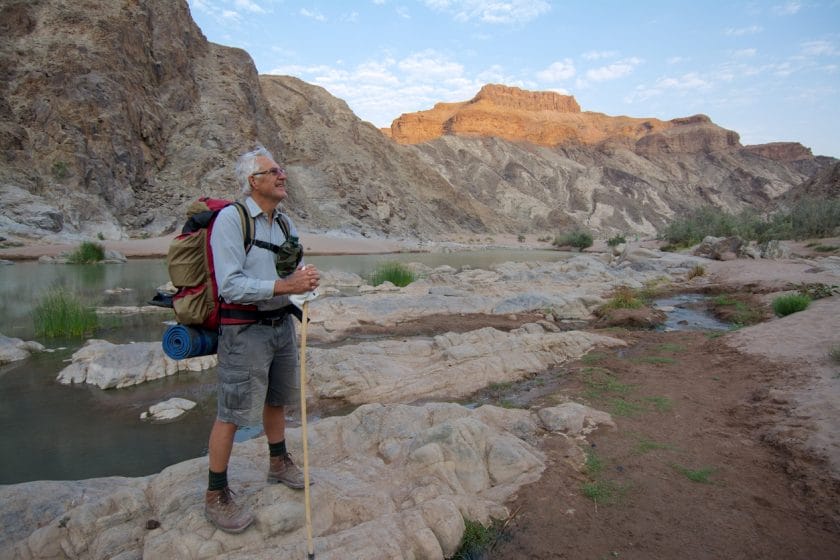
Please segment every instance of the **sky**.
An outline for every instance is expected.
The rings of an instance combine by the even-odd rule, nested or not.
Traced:
[[[703,113],[720,126],[738,132],[744,145],[783,141],[800,142],[818,155],[840,157],[840,0],[567,0],[360,0],[356,1],[238,0],[188,0],[192,16],[209,41],[246,50],[261,74],[291,75],[322,87],[345,102],[358,117],[384,128],[402,114],[430,109],[438,102],[468,101],[487,83],[574,95],[583,111],[666,120]]]

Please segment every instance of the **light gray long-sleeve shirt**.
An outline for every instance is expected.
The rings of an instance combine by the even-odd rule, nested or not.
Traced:
[[[252,246],[246,255],[244,245],[244,234],[239,212],[234,206],[230,205],[219,212],[213,227],[210,243],[213,254],[215,274],[220,296],[228,303],[247,304],[256,304],[259,310],[272,310],[282,308],[289,304],[288,296],[273,296],[274,284],[278,277],[275,266],[275,253],[257,246]],[[251,197],[247,197],[244,203],[255,223],[253,238],[280,246],[286,240],[282,230],[275,220],[278,209],[270,216],[263,212]],[[291,236],[298,236],[297,231],[291,220],[286,216]]]

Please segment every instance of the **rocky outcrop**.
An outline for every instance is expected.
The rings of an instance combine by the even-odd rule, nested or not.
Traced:
[[[485,230],[494,218],[492,210],[479,205],[445,179],[412,149],[389,142],[374,126],[357,118],[344,103],[321,88],[291,77],[261,76],[260,82],[276,119],[285,133],[285,160],[292,191],[298,191],[298,196],[290,208],[302,217],[302,223],[350,230],[367,234],[374,233],[408,236],[433,232],[478,231]]]
[[[164,354],[161,343],[157,342],[148,342],[119,345],[104,340],[90,339],[82,348],[73,354],[71,364],[62,370],[57,377],[58,382],[64,384],[86,383],[95,385],[102,389],[121,388],[172,375],[180,371],[201,371],[215,366],[217,362],[216,355],[195,357],[184,360],[173,360]]]
[[[34,341],[26,341],[16,338],[6,337],[0,333],[0,365],[28,358],[32,353],[45,351],[45,347],[39,343]]]
[[[200,193],[234,196],[237,191],[228,161],[258,139],[280,152],[280,132],[261,93],[254,65],[246,52],[209,43],[192,20],[186,2],[79,3],[74,0],[59,0],[52,2],[4,2],[0,11],[4,40],[0,45],[0,100],[0,185],[25,190],[43,207],[31,217],[2,212],[20,226],[65,233],[118,235],[123,231],[173,231],[178,223],[179,209]]]
[[[311,507],[314,550],[319,559],[451,558],[464,533],[464,518],[486,524],[509,517],[505,504],[522,485],[535,481],[546,467],[545,457],[534,445],[550,430],[568,434],[561,442],[566,459],[551,468],[582,469],[584,454],[573,439],[601,424],[613,426],[610,415],[584,407],[563,406],[533,411],[482,406],[474,411],[456,404],[430,404],[419,406],[369,404],[346,416],[321,419],[310,426],[308,444],[312,478]],[[265,483],[268,455],[265,437],[235,444],[229,475],[239,501],[255,511],[255,525],[239,536],[216,531],[203,517],[203,497],[208,461],[204,457],[169,467],[158,475],[135,479],[113,478],[73,482],[38,482],[0,486],[0,516],[5,522],[0,538],[0,557],[14,559],[77,558],[247,558],[251,560],[302,557],[306,549],[303,492]],[[288,428],[285,441],[296,457],[300,457],[301,439],[299,428]]]
[[[766,158],[784,162],[790,162],[813,159],[813,154],[811,150],[799,143],[793,142],[775,142],[763,144],[744,146],[743,151],[750,153]]]
[[[574,97],[551,92],[534,92],[501,85],[491,84],[483,87],[473,99],[458,103],[438,103],[432,110],[402,115],[392,123],[389,136],[401,144],[416,144],[436,139],[446,135],[494,137],[516,142],[522,141],[548,146],[563,144],[582,144],[593,145],[612,139],[633,141],[652,132],[670,127],[668,123],[655,119],[636,119],[628,117],[611,117],[598,113],[582,113]]]

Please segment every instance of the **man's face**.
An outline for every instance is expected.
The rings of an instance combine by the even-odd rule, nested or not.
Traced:
[[[252,189],[252,195],[255,198],[268,200],[276,204],[286,198],[287,194],[285,183],[287,176],[284,168],[280,167],[278,164],[268,157],[261,156],[256,158],[258,170],[251,174],[249,179]]]

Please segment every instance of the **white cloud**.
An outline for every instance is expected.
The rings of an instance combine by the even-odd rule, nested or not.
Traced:
[[[479,72],[474,76],[466,76],[463,65],[440,52],[426,49],[398,60],[386,52],[378,59],[371,59],[352,68],[322,65],[316,66],[290,65],[274,68],[269,74],[292,75],[325,88],[333,95],[347,102],[356,115],[380,127],[389,126],[392,121],[402,113],[430,109],[435,103],[464,101],[473,97],[485,83],[497,83],[527,87],[512,76],[506,75],[500,66],[494,65]]]
[[[239,13],[231,10],[223,10],[221,13],[221,18],[225,20],[230,21],[237,23],[241,22],[242,18]]]
[[[378,5],[383,5],[385,4],[387,0],[373,0],[373,4]]]
[[[749,27],[735,28],[728,28],[724,30],[724,33],[729,36],[739,36],[750,35],[759,33],[764,30],[761,26],[757,25],[747,26]]]
[[[620,54],[616,51],[588,51],[582,55],[582,58],[586,60],[595,60],[607,58],[612,58]]]
[[[631,94],[625,97],[625,102],[631,103],[639,101],[645,101],[651,98],[663,95],[669,92],[683,95],[693,92],[707,90],[711,89],[713,84],[696,73],[692,72],[678,77],[665,77],[658,79],[652,86],[641,85],[636,87]]]
[[[240,8],[252,13],[267,13],[264,9],[256,3],[251,0],[236,0],[235,4],[237,8]]]
[[[667,59],[667,64],[672,65],[678,64],[689,61],[690,59],[680,56],[674,56]]]
[[[317,21],[322,21],[320,22],[326,21],[326,17],[320,12],[304,8],[300,8],[299,14],[303,16]]]
[[[443,55],[433,50],[429,49],[424,51],[412,54],[401,61],[397,64],[398,68],[403,72],[408,79],[417,80],[421,80],[432,77],[443,78],[456,78],[463,74],[463,66],[459,63],[449,60]]]
[[[819,56],[835,56],[840,55],[840,50],[831,42],[823,40],[817,40],[815,41],[810,41],[802,43],[801,47],[804,54]]]
[[[398,6],[395,10],[398,16],[404,19],[411,19],[411,17],[410,12],[408,8],[404,6]]]
[[[537,77],[542,81],[547,82],[558,82],[569,79],[577,73],[573,61],[568,58],[563,60],[554,62],[545,69],[537,73]]]
[[[753,57],[758,53],[757,49],[753,48],[748,48],[744,49],[737,50],[732,53],[734,57],[741,58],[746,58]]]
[[[795,1],[791,1],[784,4],[774,6],[772,9],[775,14],[784,16],[785,15],[793,15],[797,13],[802,7],[800,2]]]
[[[590,81],[597,82],[611,80],[623,77],[632,73],[636,66],[641,63],[641,59],[633,57],[616,62],[599,68],[591,69],[586,72],[586,78]]]
[[[523,23],[534,19],[551,10],[551,5],[543,0],[423,0],[427,7],[436,10],[452,13],[457,21],[466,21],[477,20],[484,23],[497,24]]]

